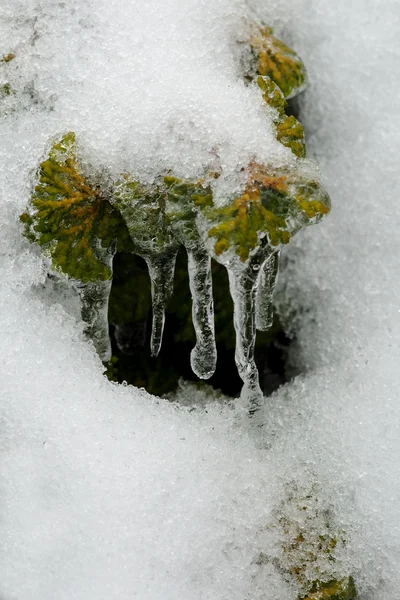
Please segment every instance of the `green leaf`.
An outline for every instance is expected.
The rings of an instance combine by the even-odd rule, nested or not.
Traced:
[[[114,251],[115,239],[122,222],[120,217],[104,197],[100,189],[91,185],[82,174],[76,159],[76,146],[74,133],[70,132],[62,137],[60,141],[53,145],[46,160],[41,163],[38,172],[38,180],[31,197],[27,212],[21,216],[21,221],[25,223],[25,235],[31,241],[36,241],[51,258],[53,268],[72,278],[85,282],[103,281],[111,278],[110,257]]]
[[[303,227],[318,222],[330,209],[330,198],[317,180],[308,178],[297,172],[270,169],[262,165],[252,164],[249,168],[249,176],[248,183],[243,194],[231,203],[220,208],[204,208],[204,214],[208,221],[215,224],[209,229],[208,235],[216,239],[214,246],[215,255],[219,256],[231,248],[243,263],[248,259],[250,252],[259,247],[271,246],[272,248],[289,242],[293,234]]]
[[[290,149],[298,158],[305,158],[306,152],[303,125],[293,116],[288,116],[285,112],[287,103],[280,89],[269,77],[257,76],[257,83],[261,90],[264,101],[270,106],[275,109],[275,114],[272,118],[276,128],[276,136],[279,142]]]
[[[254,26],[249,41],[254,59],[254,63],[250,69],[249,77],[253,78],[259,75],[270,77],[275,84],[279,87],[286,99],[294,96],[304,89],[306,82],[306,72],[305,67],[299,56],[295,52],[274,36],[272,28],[264,26]]]

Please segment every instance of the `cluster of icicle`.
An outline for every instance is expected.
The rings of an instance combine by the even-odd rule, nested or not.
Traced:
[[[146,186],[125,175],[106,192],[83,175],[76,154],[75,134],[69,133],[53,144],[46,160],[40,164],[35,187],[27,211],[20,218],[26,225],[25,234],[31,241],[39,244],[51,260],[54,271],[67,276],[81,296],[83,318],[87,325],[87,331],[103,361],[108,361],[111,356],[108,321],[108,304],[112,283],[112,261],[117,249],[139,255],[146,261],[151,281],[152,311],[151,354],[159,355],[162,342],[166,306],[173,292],[174,269],[178,248],[184,245],[188,256],[188,268],[196,343],[191,353],[191,367],[200,379],[209,379],[215,371],[217,359],[215,337],[211,266],[212,258],[224,265],[228,271],[230,290],[234,306],[234,325],[236,333],[236,363],[251,415],[256,412],[263,398],[254,357],[256,330],[266,330],[273,324],[272,301],[277,277],[280,247],[288,242],[291,235],[302,227],[316,222],[329,211],[329,198],[313,174],[306,167],[303,129],[295,118],[286,114],[286,98],[291,97],[303,89],[305,82],[304,66],[296,54],[273,36],[270,28],[256,27],[249,42],[250,56],[246,79],[257,83],[265,101],[273,110],[277,139],[294,153],[303,167],[290,171],[254,164],[247,167],[249,179],[243,195],[221,209],[213,204],[211,180],[221,174],[210,174],[209,178],[195,183],[177,179],[170,174],[160,177],[154,185]],[[122,239],[127,231],[128,243]]]
[[[230,291],[234,307],[234,324],[236,335],[235,359],[239,374],[244,384],[242,395],[249,401],[251,411],[255,411],[262,401],[263,395],[260,387],[258,370],[254,358],[256,330],[265,331],[271,327],[273,319],[273,294],[278,273],[278,262],[280,250],[268,251],[259,249],[242,266],[236,261],[232,261],[233,265],[224,263],[229,275]],[[209,379],[215,372],[217,357],[215,337],[211,263],[211,256],[203,243],[197,241],[193,246],[186,245],[189,281],[192,300],[192,317],[196,338],[196,342],[190,357],[192,370],[200,379]],[[154,252],[154,246],[139,242],[134,238],[135,253],[145,259],[148,269],[151,283],[152,305],[152,329],[150,345],[152,356],[157,356],[161,349],[165,319],[165,310],[173,291],[175,263],[179,245],[173,244],[158,254]],[[74,282],[81,299],[83,320],[87,323],[88,332],[102,360],[107,363],[111,356],[111,347],[108,330],[108,303],[111,290],[112,280],[93,282]],[[111,256],[109,267],[112,268]]]
[[[183,235],[171,236],[169,245],[164,243],[157,254],[153,240],[138,239],[137,221],[129,214],[133,206],[128,204],[119,208],[131,233],[136,252],[145,259],[151,280],[152,303],[152,319],[151,352],[154,357],[160,353],[164,326],[166,306],[173,293],[174,272],[176,257],[180,244],[184,245],[187,253],[189,282],[192,300],[192,318],[197,342],[191,352],[191,368],[200,379],[208,379],[213,375],[216,367],[217,355],[214,326],[214,313],[211,266],[211,257],[224,264],[228,271],[230,291],[234,307],[234,324],[236,335],[235,359],[239,374],[244,384],[243,393],[250,403],[253,411],[258,407],[262,399],[258,371],[254,357],[256,330],[267,331],[272,324],[273,316],[272,300],[278,272],[279,249],[268,246],[264,248],[260,247],[244,262],[236,259],[226,260],[226,255],[222,258],[213,250],[213,246],[207,243],[207,233],[204,241],[197,237]],[[146,238],[146,229],[142,229]]]

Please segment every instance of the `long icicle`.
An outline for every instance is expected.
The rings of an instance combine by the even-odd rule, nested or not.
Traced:
[[[268,257],[261,267],[259,273],[259,278],[257,287],[256,302],[256,328],[260,331],[266,331],[273,325],[273,294],[277,281],[279,266],[279,259],[280,251],[278,250]]]
[[[205,248],[199,249],[187,249],[188,259],[188,269],[190,288],[192,299],[192,318],[196,336],[196,344],[191,353],[191,367],[194,373],[201,379],[209,379],[213,374],[216,367],[217,355],[215,339],[214,320],[214,310],[212,288],[211,260]]]
[[[159,354],[162,342],[165,318],[165,309],[173,291],[173,286],[174,274],[177,250],[166,255],[151,255],[144,256],[148,268],[151,281],[152,305],[153,314],[152,317],[152,330],[150,346],[152,356],[156,356]]]
[[[236,335],[235,361],[240,376],[244,384],[241,394],[248,404],[250,416],[254,417],[262,405],[263,401],[263,395],[260,387],[258,370],[254,358],[254,352],[256,337],[255,310],[255,300],[257,285],[259,261],[254,256],[245,268],[238,270],[228,269],[231,296],[234,304],[234,324]]]
[[[78,282],[75,283],[75,287],[79,294],[81,301],[81,308],[82,318],[86,325],[86,333],[92,340],[101,359],[104,363],[111,358],[111,345],[109,336],[108,315],[108,308],[110,292],[111,292],[112,280],[103,281],[86,283]]]

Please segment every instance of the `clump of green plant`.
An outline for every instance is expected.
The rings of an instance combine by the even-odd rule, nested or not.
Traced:
[[[347,542],[345,531],[336,524],[333,509],[321,504],[319,492],[316,485],[311,486],[307,491],[294,484],[287,487],[287,494],[273,514],[274,522],[268,529],[274,529],[280,548],[278,555],[270,556],[264,553],[259,554],[257,562],[260,566],[270,562],[290,581],[295,582],[299,590],[298,600],[354,600],[358,597],[354,580],[351,574],[343,574],[345,567],[341,558],[345,552]]]
[[[150,276],[152,304],[151,351],[154,357],[159,354],[163,335],[166,307],[172,296],[175,264],[178,250],[183,247],[187,255],[190,290],[192,298],[192,318],[197,340],[191,354],[191,367],[198,378],[207,379],[214,373],[217,361],[214,325],[211,258],[227,268],[234,311],[236,338],[235,361],[252,414],[256,411],[262,400],[258,371],[254,359],[256,328],[267,331],[272,323],[272,296],[278,271],[279,251],[300,228],[318,222],[330,209],[329,197],[321,185],[312,164],[306,160],[303,128],[295,118],[286,114],[286,98],[294,96],[304,87],[306,77],[303,63],[296,54],[273,36],[270,28],[254,25],[247,43],[250,55],[244,75],[249,85],[257,86],[272,115],[277,140],[291,151],[295,159],[291,168],[278,167],[272,164],[251,164],[238,166],[246,174],[247,182],[240,196],[231,195],[222,206],[213,201],[213,184],[222,172],[207,173],[197,181],[182,180],[169,172],[159,174],[151,185],[141,182],[128,173],[122,173],[116,181],[104,183],[100,174],[86,172],[79,159],[75,134],[70,132],[53,142],[46,158],[39,166],[36,182],[27,210],[21,217],[28,239],[39,244],[50,260],[52,269],[68,277],[81,296],[83,317],[87,324],[87,330],[104,362],[110,360],[111,348],[108,333],[108,305],[113,273],[113,258],[117,251],[140,256],[146,263]]]

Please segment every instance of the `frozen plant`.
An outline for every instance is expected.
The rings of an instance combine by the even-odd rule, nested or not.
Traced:
[[[315,165],[306,159],[303,127],[294,116],[288,116],[286,98],[292,97],[304,88],[306,76],[303,64],[296,54],[273,36],[270,28],[252,24],[242,55],[243,74],[247,85],[257,86],[265,103],[266,118],[270,116],[276,139],[292,153],[293,159],[288,166],[255,162],[237,167],[245,182],[241,194],[228,193],[223,203],[214,197],[214,182],[224,175],[222,168],[195,181],[180,179],[172,172],[161,173],[150,183],[141,181],[131,173],[122,172],[119,178],[112,180],[87,168],[79,153],[79,141],[73,132],[66,133],[52,142],[46,159],[40,164],[34,189],[26,212],[21,216],[27,237],[40,245],[51,261],[51,268],[69,279],[81,296],[83,320],[101,358],[105,362],[110,359],[111,350],[108,332],[108,300],[112,284],[113,258],[117,250],[140,255],[147,263],[151,281],[153,309],[151,352],[156,356],[160,351],[163,333],[165,308],[173,292],[174,266],[179,247],[184,246],[187,251],[193,322],[196,334],[196,344],[191,353],[191,366],[197,376],[205,380],[213,374],[216,364],[211,266],[211,258],[226,266],[234,308],[234,323],[236,334],[235,360],[243,384],[243,394],[249,405],[250,413],[254,414],[263,400],[254,355],[256,329],[267,330],[272,324],[272,297],[278,271],[279,251],[301,227],[318,222],[330,209],[329,197],[321,185]]]
[[[354,600],[358,597],[353,577],[348,572],[346,550],[347,541],[345,532],[336,522],[333,510],[320,500],[321,494],[316,484],[311,485],[308,489],[294,483],[286,485],[286,495],[273,513],[273,521],[269,528],[268,534],[274,534],[278,550],[270,554],[262,552],[257,559],[257,564],[261,567],[270,562],[290,582],[295,583],[299,591],[297,600]]]

